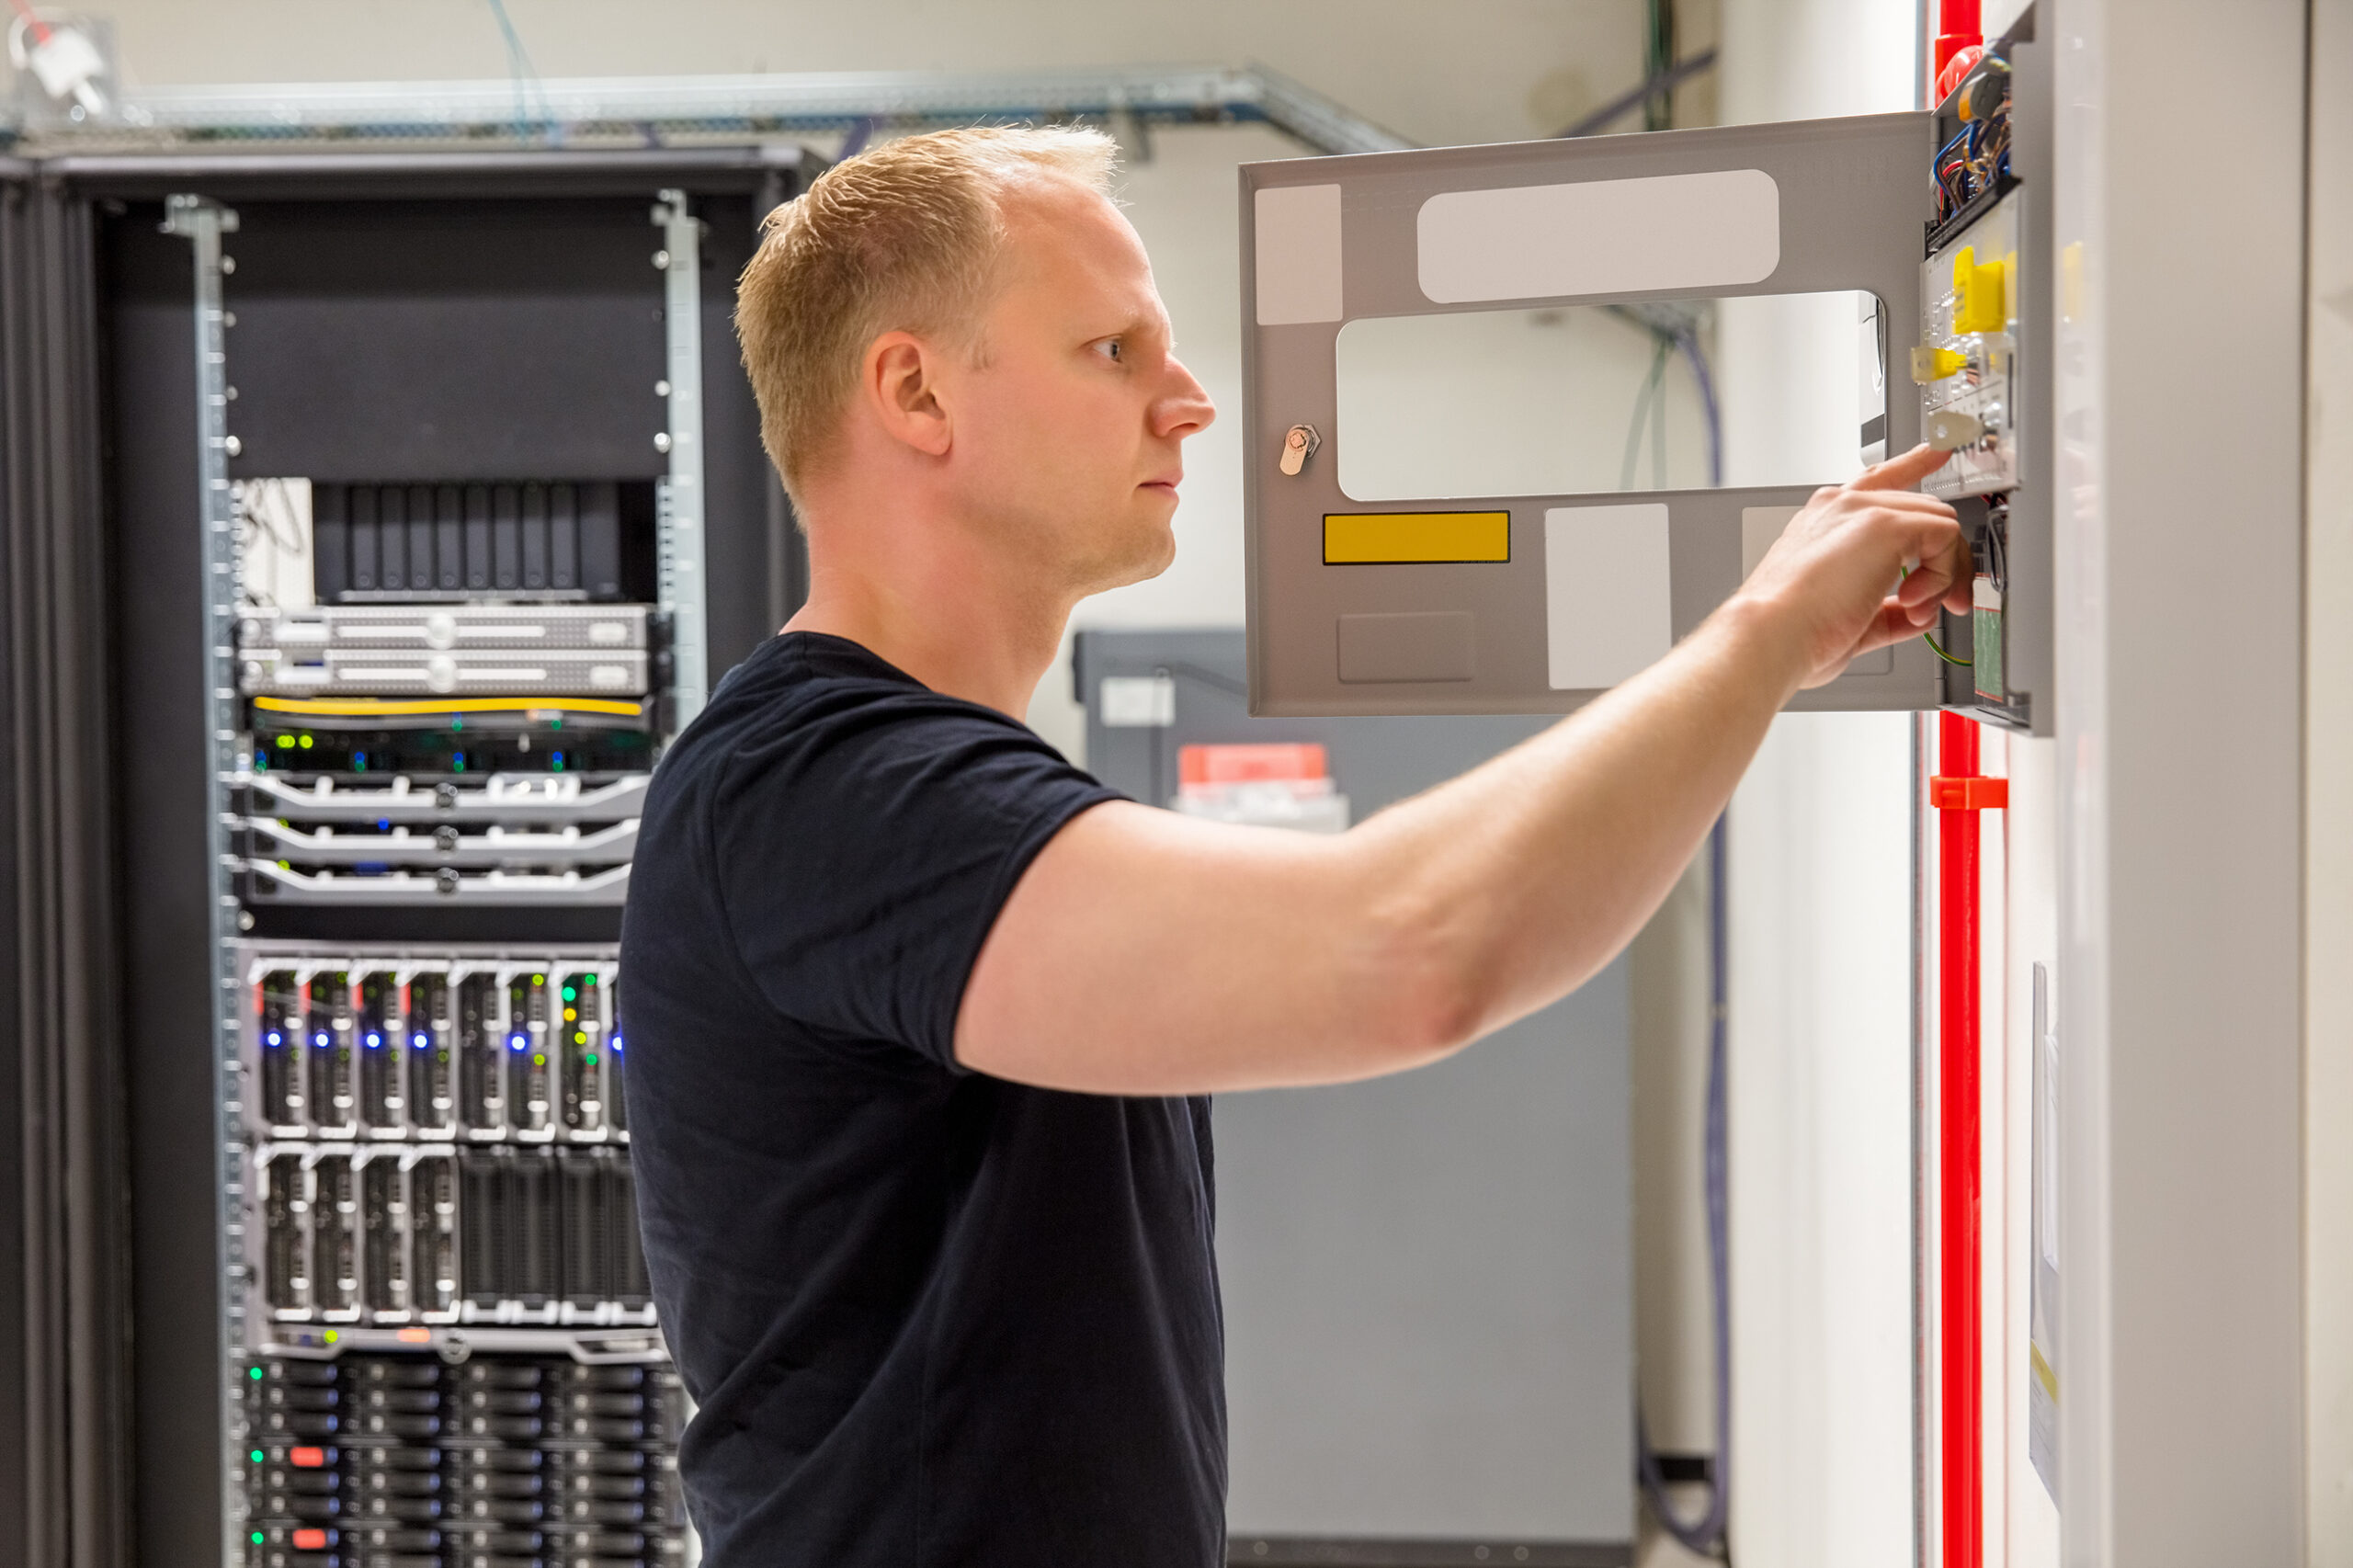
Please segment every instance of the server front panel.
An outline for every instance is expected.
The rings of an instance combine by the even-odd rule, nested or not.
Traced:
[[[674,1457],[687,1403],[659,1330],[635,1218],[616,940],[642,804],[655,761],[704,691],[701,399],[675,383],[699,351],[700,227],[683,193],[651,190],[625,200],[171,202],[165,222],[193,257],[198,426],[213,719],[208,729],[221,1187],[223,1562],[244,1568],[671,1568],[695,1560]]]

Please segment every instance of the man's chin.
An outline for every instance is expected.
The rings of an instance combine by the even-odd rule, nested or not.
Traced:
[[[1118,556],[1103,560],[1091,576],[1092,585],[1086,590],[1089,594],[1104,592],[1156,578],[1166,571],[1176,559],[1176,543],[1172,528],[1165,521],[1140,532]]]

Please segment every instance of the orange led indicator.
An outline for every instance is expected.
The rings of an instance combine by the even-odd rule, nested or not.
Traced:
[[[404,1327],[397,1331],[397,1337],[400,1342],[410,1344],[428,1344],[432,1341],[430,1330],[421,1327]]]
[[[323,1551],[328,1544],[326,1529],[318,1528],[301,1528],[291,1532],[291,1544],[295,1549],[302,1551]]]
[[[289,1461],[297,1468],[322,1468],[325,1462],[324,1449],[317,1447],[296,1447],[290,1451]]]

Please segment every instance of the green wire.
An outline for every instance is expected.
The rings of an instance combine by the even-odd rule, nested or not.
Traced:
[[[1962,667],[1973,667],[1973,660],[1964,660],[1952,655],[1942,647],[1932,633],[1923,632],[1922,639],[1938,657],[1948,664]],[[1899,581],[1908,577],[1910,572],[1908,568],[1902,570]]]
[[[1637,394],[1623,458],[1620,491],[1632,491],[1646,420],[1655,420],[1657,427],[1654,444],[1654,487],[1664,488],[1664,375],[1674,341],[1665,335],[1654,331],[1654,353],[1648,377]]]

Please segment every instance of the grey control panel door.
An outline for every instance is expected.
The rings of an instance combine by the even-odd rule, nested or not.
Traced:
[[[1918,321],[1922,234],[1930,202],[1928,116],[1902,114],[1774,125],[1269,162],[1242,169],[1250,709],[1264,715],[1563,712],[1662,655],[1728,597],[1813,487],[1850,477],[1868,442],[1901,451],[1919,439],[1918,400],[1888,382],[1885,324]],[[1482,451],[1482,415],[1456,416],[1484,397],[1516,418],[1530,402],[1506,383],[1521,336],[1598,312],[1658,345],[1643,381],[1643,338],[1633,344],[1638,398],[1688,360],[1712,414],[1714,393],[1699,351],[1718,319],[1803,297],[1846,303],[1844,352],[1860,360],[1864,400],[1834,415],[1852,434],[1845,464],[1741,487],[1666,472],[1664,435],[1627,429],[1624,401],[1608,415],[1610,459],[1576,471],[1538,440],[1514,435]],[[1927,710],[1940,700],[1936,653],[1917,639],[1871,655],[1792,707],[1841,710]],[[1563,393],[1564,426],[1602,424]],[[1651,489],[1630,483],[1654,445]],[[1586,352],[1571,329],[1557,352],[1567,362]],[[1451,368],[1425,375],[1416,355]]]

